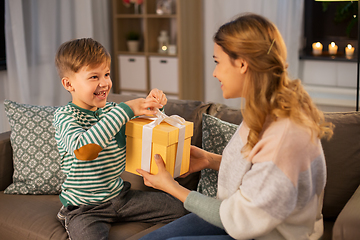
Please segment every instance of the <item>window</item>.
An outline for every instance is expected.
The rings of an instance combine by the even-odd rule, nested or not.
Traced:
[[[358,22],[357,15],[358,3],[357,1],[351,2],[352,1],[340,2],[320,2],[312,0],[305,0],[304,31],[305,46],[300,58],[315,58],[312,54],[312,43],[319,42],[323,44],[323,52],[321,56],[317,56],[316,58],[344,61],[357,61],[357,36]],[[346,59],[345,54],[345,47],[349,44],[355,47],[355,54],[353,59]],[[328,46],[331,42],[335,42],[338,47],[338,53],[334,56],[329,55],[328,50]],[[342,17],[340,22],[337,15]]]

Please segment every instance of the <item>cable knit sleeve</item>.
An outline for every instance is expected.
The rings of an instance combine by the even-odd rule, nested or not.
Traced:
[[[205,220],[206,221],[214,225],[223,229],[225,229],[224,228],[221,222],[219,210],[220,208],[221,200],[216,199],[209,197],[206,196],[194,191],[191,191],[186,199],[184,203],[184,207],[189,211],[194,213]]]

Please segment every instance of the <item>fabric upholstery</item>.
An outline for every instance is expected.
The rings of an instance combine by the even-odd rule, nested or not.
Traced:
[[[13,171],[13,160],[12,162],[13,157],[11,145],[10,140],[10,132],[0,133],[0,155],[2,159],[0,162],[0,191],[2,191],[6,189],[12,182]]]
[[[65,176],[61,171],[60,166],[60,158],[54,136],[54,129],[52,125],[54,111],[57,107],[45,106],[37,106],[17,103],[7,100],[4,102],[5,110],[11,129],[11,145],[13,149],[13,164],[14,166],[13,183],[5,189],[5,193],[12,194],[55,194],[59,193]]]
[[[337,218],[334,229],[333,233],[334,239],[357,239],[359,236],[359,232],[360,208],[360,185],[352,196],[343,209]]]
[[[333,227],[337,212],[346,204],[336,221],[342,220],[334,226],[334,233],[340,233],[336,239],[357,239],[360,234],[359,221],[357,194],[355,193],[347,205],[345,201],[351,197],[351,190],[359,187],[359,167],[360,141],[358,141],[360,132],[360,124],[359,114],[354,112],[346,113],[325,113],[326,118],[336,125],[334,137],[331,141],[322,140],[328,169],[328,181],[326,187],[324,202],[324,227],[325,231],[322,240],[332,240]],[[0,239],[66,239],[65,231],[55,217],[61,204],[58,195],[11,195],[0,192]],[[203,103],[196,101],[170,100],[165,107],[165,112],[169,115],[177,114],[194,123],[194,137],[191,144],[202,147],[202,114],[206,113],[229,123],[240,124],[242,117],[240,110],[230,108],[223,104],[211,103]],[[0,185],[2,191],[12,182],[13,163],[12,158],[13,154],[9,138],[10,132],[0,133]],[[135,223],[122,223],[112,224],[109,240],[136,239],[161,226],[160,224],[155,225],[133,222]],[[143,183],[142,178],[136,175],[124,172],[122,176],[125,180],[130,181],[133,189],[148,189]],[[179,179],[186,187],[190,183],[196,190],[199,173],[192,174],[190,179]],[[135,98],[131,96],[110,94],[108,101],[121,102]],[[353,234],[352,235],[344,234],[344,232]],[[351,224],[346,223],[351,220]]]
[[[325,157],[327,165],[327,183],[325,189],[323,212],[324,218],[328,218],[335,219],[339,214],[347,202],[360,184],[360,143],[359,139],[360,133],[360,112],[349,112],[345,113],[326,113],[325,117],[327,121],[331,122],[335,125],[334,134],[330,141],[323,139],[322,143],[325,154]]]
[[[238,127],[238,125],[226,122],[219,119],[210,115],[204,113],[202,121],[202,148],[207,151],[221,155],[225,147],[230,140],[233,135]],[[206,196],[215,197],[217,193],[217,189],[218,171],[210,169],[205,169],[201,171],[201,175],[198,186],[198,191]]]

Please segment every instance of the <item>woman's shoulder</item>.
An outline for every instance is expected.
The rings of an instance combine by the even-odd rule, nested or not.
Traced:
[[[262,152],[266,152],[269,156],[268,160],[277,161],[275,160],[286,156],[290,156],[296,158],[301,153],[306,152],[311,155],[315,153],[318,154],[321,146],[318,139],[312,139],[313,135],[310,129],[297,123],[289,118],[276,118],[278,119],[267,121],[264,125],[264,130],[261,134],[259,141],[254,148],[255,152],[258,154]],[[303,154],[300,155],[304,156]]]
[[[264,129],[263,136],[266,137],[267,135],[278,136],[279,139],[293,140],[299,142],[302,138],[306,138],[308,141],[311,137],[311,130],[310,128],[300,124],[291,119],[287,117],[285,118],[277,118],[273,120],[268,120],[264,125]]]

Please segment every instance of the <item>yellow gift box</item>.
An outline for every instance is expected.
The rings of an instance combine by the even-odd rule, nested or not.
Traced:
[[[151,150],[150,173],[155,174],[159,171],[154,160],[154,154],[160,154],[164,161],[166,169],[173,177],[177,177],[178,168],[175,172],[176,159],[179,137],[179,128],[171,125],[165,122],[161,122],[160,124],[152,128]],[[142,156],[143,132],[144,126],[154,121],[146,118],[135,118],[126,123],[126,129],[125,133],[127,138],[126,143],[126,166],[125,170],[132,173],[137,174],[136,169],[142,169]],[[183,151],[182,155],[180,174],[181,175],[189,171],[191,138],[193,134],[193,123],[186,121],[181,125],[185,125]]]

